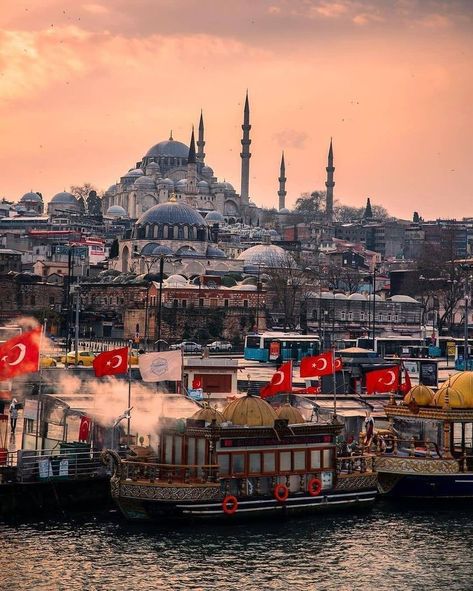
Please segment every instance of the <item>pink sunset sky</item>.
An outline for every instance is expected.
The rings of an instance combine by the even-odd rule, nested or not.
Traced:
[[[425,218],[473,216],[473,3],[469,0],[233,0],[60,0],[18,0],[3,4],[0,16],[0,196],[17,201],[27,190],[41,191],[46,200],[70,185],[90,182],[102,191],[135,165],[152,145],[168,137],[171,128],[175,139],[188,143],[191,128],[203,108],[206,131],[206,160],[218,176],[240,189],[240,138],[244,94],[248,87],[251,110],[251,135],[250,196],[258,205],[276,206],[281,149],[286,150],[287,206],[292,206],[301,192],[324,188],[327,148],[333,135],[335,162],[335,196],[346,204],[363,206],[367,196],[396,216],[410,218],[415,209]]]

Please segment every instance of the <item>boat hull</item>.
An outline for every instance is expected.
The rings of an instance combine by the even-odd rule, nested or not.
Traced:
[[[396,498],[430,498],[434,499],[469,498],[473,498],[473,474],[465,473],[428,475],[400,474],[386,474],[380,473],[378,476],[380,493],[385,496]]]
[[[222,497],[206,501],[192,500],[173,501],[119,496],[114,499],[123,514],[128,520],[137,521],[151,521],[158,522],[172,520],[216,520],[233,521],[241,519],[252,519],[256,517],[268,517],[276,515],[283,517],[321,511],[327,511],[343,509],[358,509],[372,506],[377,496],[376,485],[369,488],[355,491],[335,490],[324,492],[314,497],[304,493],[299,493],[292,495],[285,501],[278,501],[274,498],[264,497],[248,497],[238,499],[238,505],[236,510],[232,515],[224,512]]]

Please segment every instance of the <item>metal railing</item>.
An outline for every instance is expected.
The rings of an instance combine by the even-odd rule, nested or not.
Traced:
[[[198,483],[217,482],[219,465],[186,465],[160,464],[149,462],[139,462],[127,460],[122,460],[121,464],[122,468],[122,480],[158,482],[164,482],[168,484],[177,483]]]
[[[345,473],[346,474],[359,473],[374,472],[374,456],[362,454],[360,455],[347,456],[337,457],[337,474]]]
[[[90,451],[70,452],[53,455],[38,451],[27,451],[23,450],[17,452],[18,456],[17,459],[15,480],[22,483],[27,482],[60,479],[78,480],[110,476],[110,471],[101,461],[100,456],[100,452]]]

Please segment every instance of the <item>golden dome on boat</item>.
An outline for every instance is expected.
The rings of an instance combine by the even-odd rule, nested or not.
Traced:
[[[439,407],[448,408],[466,408],[465,399],[463,395],[458,389],[448,386],[449,387],[444,387],[438,390],[434,398],[434,405]]]
[[[296,408],[292,406],[288,403],[287,403],[282,406],[276,411],[278,418],[288,420],[288,423],[291,424],[304,423],[305,420],[300,411]]]
[[[215,408],[208,406],[205,407],[200,409],[193,414],[191,418],[195,420],[204,420],[210,424],[215,418],[216,423],[220,424],[226,420],[223,414]]]
[[[428,387],[420,384],[415,386],[405,395],[403,403],[407,405],[414,401],[419,406],[427,406],[431,405],[434,399],[434,392]]]
[[[223,410],[223,414],[226,420],[231,422],[236,425],[261,426],[273,426],[275,421],[278,417],[274,409],[265,401],[259,397],[250,395],[239,398],[233,401]]]
[[[463,398],[463,403],[462,408],[473,408],[473,371],[466,371],[462,372],[459,372],[450,377],[442,386],[438,392],[448,387],[453,388],[461,394]]]

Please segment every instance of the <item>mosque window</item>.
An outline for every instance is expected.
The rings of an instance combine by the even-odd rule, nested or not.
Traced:
[[[163,236],[162,234],[163,239],[168,239],[169,235],[169,229],[167,225],[164,225],[163,228]]]
[[[189,228],[190,227],[186,226],[182,229],[183,231],[183,235],[184,239],[188,239],[189,237]]]
[[[191,227],[189,227],[188,230],[188,239],[193,240],[194,240],[194,229]]]
[[[168,229],[168,239],[174,239],[174,228],[173,226],[169,226]]]
[[[157,237],[158,239],[162,239],[163,237],[163,228],[162,226],[158,226],[158,230]]]
[[[177,229],[178,235],[178,239],[184,239],[184,228],[182,227],[178,227]]]
[[[154,238],[158,238],[159,230],[159,226],[157,225],[155,225],[153,229],[154,230],[153,232],[153,236]]]

